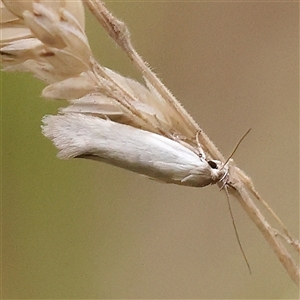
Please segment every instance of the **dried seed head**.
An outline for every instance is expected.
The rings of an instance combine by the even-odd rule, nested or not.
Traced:
[[[16,1],[4,1],[5,7],[1,7],[5,15],[11,15],[2,20],[1,27],[4,33],[1,39],[1,43],[2,65],[6,71],[27,71],[31,72],[40,79],[48,83],[56,82],[79,74],[88,69],[87,65],[90,59],[91,53],[87,40],[81,25],[84,21],[83,14],[84,13],[81,1],[69,2],[53,2],[56,4],[48,2],[43,3]],[[77,18],[63,7],[66,7],[77,13]],[[11,13],[15,13],[14,17]]]

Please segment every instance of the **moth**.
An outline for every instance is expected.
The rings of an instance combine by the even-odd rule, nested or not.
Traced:
[[[206,160],[204,153],[197,154],[181,144],[175,141],[160,135],[147,131],[111,121],[92,116],[81,114],[69,113],[61,116],[46,116],[43,120],[43,134],[50,139],[60,151],[58,156],[63,159],[75,157],[91,159],[111,164],[137,173],[142,174],[163,182],[196,187],[203,187],[207,185],[216,183],[224,179],[228,171],[227,166],[223,166],[221,162],[216,160]]]

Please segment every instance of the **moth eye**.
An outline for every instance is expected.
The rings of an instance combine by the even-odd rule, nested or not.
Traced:
[[[218,169],[217,164],[215,162],[211,161],[207,161],[207,162],[210,166],[212,169]]]

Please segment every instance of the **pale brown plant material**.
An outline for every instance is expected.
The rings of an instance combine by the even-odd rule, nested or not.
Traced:
[[[16,1],[2,0],[1,5],[1,60],[4,71],[16,71],[29,72],[47,84],[41,95],[46,98],[68,100],[69,106],[61,109],[58,115],[44,117],[43,134],[51,139],[58,149],[60,158],[84,157],[108,162],[163,181],[194,186],[203,186],[216,183],[235,196],[268,242],[294,282],[299,283],[299,269],[286,248],[285,243],[291,244],[299,252],[299,243],[293,238],[282,222],[255,190],[252,181],[231,160],[229,164],[199,126],[150,69],[131,44],[129,32],[125,24],[114,17],[104,6],[103,2],[98,0],[88,0],[84,1],[106,31],[128,56],[144,77],[145,85],[124,77],[111,70],[100,65],[93,57],[84,29],[84,14],[82,2],[62,0],[54,2],[42,1]],[[146,139],[160,143],[163,147],[176,148],[175,156],[180,153],[191,157],[191,164],[187,166],[170,163],[168,167],[154,165],[163,153],[148,152],[153,156],[143,158],[140,154],[132,153],[133,149],[145,151],[138,141]],[[271,227],[265,217],[257,207],[249,193],[262,203],[279,225],[279,229]],[[111,130],[121,132],[126,136],[122,139],[110,138]],[[191,170],[195,157],[198,170]],[[95,144],[96,139],[105,139],[105,143]],[[136,158],[144,159],[144,166]],[[129,148],[130,152],[125,153],[123,148]],[[173,157],[176,162],[180,157]],[[152,164],[145,163],[150,159]]]

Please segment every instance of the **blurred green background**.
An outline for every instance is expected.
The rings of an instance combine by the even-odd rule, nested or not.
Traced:
[[[254,274],[249,274],[236,240],[224,195],[215,185],[201,189],[181,187],[159,183],[112,166],[85,160],[62,161],[56,158],[56,148],[39,132],[42,115],[54,113],[62,103],[43,100],[39,96],[44,85],[27,74],[1,74],[2,139],[2,299],[31,299],[152,298],[267,299],[276,298],[285,299],[298,298],[298,291],[260,233],[238,204],[232,201],[235,219],[243,246]],[[234,155],[235,162],[251,176],[258,190],[282,219],[294,235],[298,236],[299,222],[299,4],[290,2],[223,2],[127,2],[119,3],[108,2],[107,6],[130,27],[135,47],[172,92],[178,98],[225,155],[229,155],[236,143],[248,129],[253,129]],[[87,19],[87,32],[96,57],[104,65],[129,77],[140,78],[138,74],[125,56],[107,36],[89,13]]]

